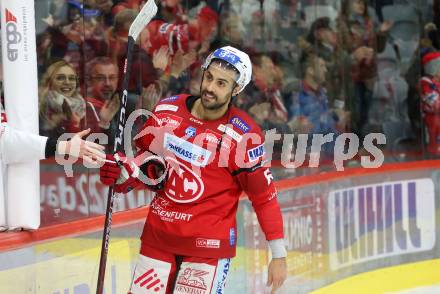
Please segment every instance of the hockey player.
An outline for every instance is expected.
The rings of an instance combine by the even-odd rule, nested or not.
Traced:
[[[203,74],[200,92],[200,97],[182,94],[160,100],[141,133],[134,139],[141,155],[129,160],[123,154],[107,155],[107,161],[100,169],[101,181],[108,185],[115,184],[115,191],[125,193],[135,187],[145,187],[156,191],[141,238],[140,256],[136,266],[129,294],[145,293],[149,289],[162,293],[223,293],[231,259],[235,254],[237,237],[236,214],[240,195],[244,190],[252,203],[271,250],[272,258],[268,268],[268,283],[274,293],[283,283],[286,277],[286,252],[283,240],[283,222],[271,173],[264,165],[264,140],[259,127],[247,114],[231,105],[231,100],[251,81],[252,67],[248,54],[228,46],[216,50],[210,54],[202,67]],[[154,181],[140,181],[138,176],[141,171]],[[149,152],[156,154],[149,157]]]
[[[420,81],[421,103],[424,123],[426,131],[427,151],[433,155],[440,155],[440,52],[432,52],[427,54],[423,57],[422,62],[424,67],[425,75]]]
[[[63,155],[69,155],[81,157],[85,162],[92,163],[98,163],[105,159],[104,147],[94,143],[83,140],[82,137],[86,136],[90,131],[90,129],[76,133],[69,141],[62,141],[57,138],[51,138],[40,136],[17,130],[9,126],[8,127],[6,114],[0,102],[0,200],[3,200],[3,178],[2,174],[4,168],[7,164],[24,162],[34,160],[39,160],[53,156],[57,153]],[[6,230],[7,226],[5,218],[3,203],[0,203],[0,231]]]

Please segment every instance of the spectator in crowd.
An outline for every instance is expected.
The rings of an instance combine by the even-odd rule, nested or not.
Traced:
[[[243,95],[239,95],[234,101],[235,105],[243,109],[249,110],[249,112],[262,129],[271,129],[275,127],[280,132],[288,132],[287,121],[287,109],[281,96],[281,83],[283,78],[283,74],[280,68],[274,64],[273,60],[268,55],[262,54],[256,54],[252,57],[253,67],[253,73],[252,80]]]
[[[100,15],[100,10],[85,8],[90,6],[91,3],[85,3],[75,0],[71,0],[67,2],[67,10],[66,19],[62,22],[57,22],[50,16],[45,20],[48,25],[47,29],[40,35],[37,41],[39,48],[40,57],[44,57],[43,60],[39,60],[39,64],[43,66],[48,62],[44,59],[57,58],[62,58],[71,64],[81,78],[83,75],[83,65],[85,60],[90,60],[96,56],[105,54],[107,50],[107,45],[104,39],[105,35],[103,33],[105,26]],[[48,53],[52,56],[43,55]]]
[[[346,113],[340,110],[335,111],[329,107],[327,93],[325,87],[327,68],[324,59],[314,54],[307,54],[302,57],[303,79],[300,84],[298,92],[294,92],[291,99],[290,114],[292,121],[291,126],[294,131],[299,133],[318,134],[326,134],[333,133],[337,135],[344,131],[346,119]]]
[[[304,52],[318,55],[325,60],[326,64],[327,72],[325,88],[326,88],[330,106],[343,109],[349,103],[346,103],[347,99],[352,96],[352,92],[350,80],[350,58],[346,51],[338,44],[337,35],[334,25],[328,17],[324,17],[316,19],[312,24],[306,39],[301,39],[300,45]]]
[[[229,11],[222,14],[219,20],[220,21],[219,42],[220,47],[225,44],[231,44],[232,46],[243,47],[243,24],[241,19],[239,15],[233,11]]]
[[[423,113],[423,120],[426,131],[427,129],[426,135],[427,151],[433,155],[440,155],[440,52],[432,52],[427,54],[423,57],[422,61],[424,68],[425,76],[420,79],[421,105]]]
[[[374,80],[377,75],[377,71],[375,59],[375,54],[382,51],[385,46],[387,36],[386,34],[393,25],[389,22],[385,21],[381,25],[378,33],[376,35],[373,18],[369,17],[366,0],[343,0],[341,7],[341,12],[337,20],[338,42],[352,57],[351,70],[351,77],[354,89],[354,98],[351,102],[351,110],[353,117],[353,128],[361,137],[365,131],[363,129],[367,121],[370,105]]]
[[[432,21],[426,24],[424,28],[426,34],[431,43],[431,46],[436,50],[440,50],[440,0],[433,0],[433,17]]]
[[[203,8],[202,7],[195,18],[191,19],[186,23],[170,23],[163,19],[156,19],[149,23],[141,38],[141,44],[142,48],[152,55],[163,46],[167,46],[171,57],[180,50],[187,54],[192,49],[198,50],[206,38],[210,38],[217,27],[219,5],[218,0],[209,0]]]
[[[71,64],[74,68],[76,72],[82,73],[81,69],[81,65],[83,62],[83,56],[81,53],[82,45],[84,41],[85,27],[84,22],[84,18],[82,12],[82,4],[72,0],[69,4],[68,23],[59,28],[64,37],[64,41],[62,46],[65,46],[65,54],[61,57]]]
[[[63,60],[54,63],[48,67],[41,80],[41,85],[39,90],[40,134],[48,136],[52,136],[66,132],[75,133],[80,131],[86,112],[86,105],[85,101],[81,95],[79,89],[78,76],[72,65]]]
[[[271,123],[282,124],[287,123],[288,114],[282,98],[280,90],[282,85],[283,75],[281,70],[273,61],[269,56],[262,54],[264,55],[258,55],[253,58],[253,66],[254,70],[253,75],[253,81],[257,91],[258,91],[257,95],[261,95],[260,100],[269,102],[271,106]]]
[[[88,74],[86,78],[87,84],[87,124],[92,130],[92,132],[107,132],[110,128],[111,123],[113,120],[120,107],[119,96],[117,92],[118,84],[118,67],[107,57],[96,57],[88,65]]]
[[[109,27],[113,24],[113,13],[112,15],[113,1],[111,0],[94,0],[94,5],[95,9],[99,10],[103,21],[106,26]]]

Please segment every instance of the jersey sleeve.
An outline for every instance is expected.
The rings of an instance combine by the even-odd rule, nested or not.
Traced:
[[[22,131],[17,130],[8,126],[5,113],[2,106],[0,104],[0,113],[1,117],[0,124],[0,156],[5,164],[25,162],[27,161],[45,159],[45,147],[48,138]]]
[[[277,192],[273,182],[273,177],[270,170],[264,165],[264,161],[266,154],[264,147],[264,138],[259,128],[256,124],[246,123],[249,128],[249,132],[241,134],[242,138],[235,149],[235,156],[231,156],[235,162],[229,162],[233,168],[232,174],[236,177],[242,190],[246,193],[256,213],[260,225],[268,241],[283,238],[283,222],[280,208],[277,199]],[[243,127],[244,124],[239,124]]]

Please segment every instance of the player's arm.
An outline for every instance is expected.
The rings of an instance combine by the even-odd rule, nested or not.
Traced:
[[[252,204],[257,216],[260,225],[268,241],[272,256],[268,269],[268,276],[267,285],[272,287],[272,294],[285,282],[287,274],[286,258],[287,254],[284,243],[283,222],[280,208],[277,199],[277,192],[273,182],[273,177],[269,169],[263,165],[263,160],[265,156],[264,145],[264,141],[259,128],[255,126],[254,131],[259,139],[257,144],[250,143],[246,140],[239,145],[238,150],[235,155],[235,163],[241,162],[240,155],[244,156],[243,167],[237,166],[233,168],[237,168],[233,173],[237,178],[243,190],[247,195]],[[245,152],[240,152],[241,147]]]
[[[0,131],[0,152],[2,159],[5,164],[24,162],[35,160],[39,160],[51,157],[57,153],[62,155],[67,154],[73,156],[82,158],[86,162],[94,163],[98,160],[105,158],[104,147],[95,143],[83,140],[82,137],[88,134],[91,130],[85,130],[75,134],[69,141],[58,140],[58,138],[41,136],[22,131],[9,127],[6,123],[2,123]]]
[[[237,172],[236,176],[241,186],[247,195],[252,204],[257,216],[260,225],[269,243],[273,257],[277,258],[286,256],[286,252],[283,239],[283,222],[279,205],[277,199],[277,192],[273,183],[273,179],[269,169],[258,164],[251,168],[239,169]]]

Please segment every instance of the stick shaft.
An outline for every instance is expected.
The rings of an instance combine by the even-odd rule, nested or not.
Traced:
[[[102,241],[97,284],[97,294],[102,294],[103,292],[108,251],[108,247],[109,243],[112,220],[113,207],[114,203],[114,187],[110,186],[108,192],[107,199],[107,203]],[[122,147],[122,139],[126,121],[125,117],[128,94],[128,87],[132,61],[133,49],[135,42],[133,38],[129,35],[127,46],[127,55],[125,61],[123,75],[124,73],[123,88],[121,102],[121,107],[119,113],[119,119],[118,128],[115,135],[114,148],[114,154]]]

